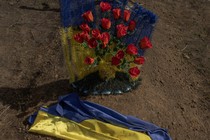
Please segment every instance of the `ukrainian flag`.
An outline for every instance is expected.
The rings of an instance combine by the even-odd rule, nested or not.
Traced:
[[[77,94],[73,93],[66,96],[60,97],[59,102],[56,104],[48,108],[42,107],[36,114],[32,115],[29,119],[29,123],[32,125],[29,131],[32,132],[46,135],[68,140],[171,140],[170,136],[168,135],[167,131],[152,124],[130,116],[126,116],[108,108],[91,102],[85,101],[80,100]]]

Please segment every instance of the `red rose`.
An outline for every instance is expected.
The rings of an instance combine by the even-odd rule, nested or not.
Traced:
[[[114,9],[112,10],[114,17],[114,19],[119,19],[121,14],[121,9],[119,8]]]
[[[133,78],[137,77],[140,73],[140,69],[139,71],[138,67],[132,67],[134,68],[130,68],[129,71],[130,76]]]
[[[120,60],[120,59],[114,56],[113,58],[112,56],[112,65],[116,65],[115,66],[119,65],[121,61]]]
[[[107,32],[105,32],[101,34],[101,40],[103,43],[103,47],[106,47],[107,43],[108,44],[110,40],[110,34]]]
[[[116,56],[119,60],[120,59],[124,58],[124,52],[121,50],[117,52]]]
[[[104,29],[110,29],[111,25],[111,21],[110,20],[106,18],[102,18],[101,20],[101,24]]]
[[[142,56],[135,58],[134,63],[139,64],[139,65],[144,64],[145,60],[146,59]]]
[[[128,30],[133,31],[134,31],[136,26],[136,22],[133,20],[131,21],[130,21],[129,25]]]
[[[93,38],[97,39],[101,39],[101,35],[100,30],[96,29],[94,29],[93,28],[92,33]]]
[[[128,33],[127,32],[128,27],[122,24],[120,24],[116,26],[117,32],[117,37],[119,38],[124,36]]]
[[[78,42],[79,43],[83,43],[84,41],[85,40],[81,37],[80,33],[76,33],[78,34],[74,35],[74,40]]]
[[[90,65],[94,63],[94,58],[88,57],[86,57],[84,61],[86,65],[87,64]]]
[[[83,18],[89,22],[93,22],[94,20],[93,16],[92,11],[88,11],[83,14],[82,15]]]
[[[148,37],[144,37],[140,42],[140,47],[141,49],[145,49],[152,48],[152,44],[149,39]]]
[[[85,31],[89,32],[90,30],[90,26],[89,28],[88,24],[84,23],[80,25],[80,28],[84,31]]]
[[[131,55],[137,55],[138,54],[138,50],[136,46],[134,44],[130,44],[127,46],[126,53],[127,53]]]
[[[83,40],[84,42],[84,40],[87,41],[91,38],[90,37],[87,31],[84,31],[80,33],[80,36]]]
[[[110,4],[107,2],[101,2],[100,5],[100,7],[103,13],[104,12],[110,10],[112,8]]]
[[[88,42],[89,49],[90,48],[96,48],[98,44],[98,43],[95,38],[91,38]]]
[[[124,10],[124,20],[127,21],[129,20],[131,13],[129,10]]]

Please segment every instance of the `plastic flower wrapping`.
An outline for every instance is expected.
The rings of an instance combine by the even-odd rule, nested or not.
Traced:
[[[142,6],[136,3],[126,0],[61,0],[61,10],[62,26],[61,30],[62,42],[66,61],[69,71],[71,85],[81,93],[86,94],[120,94],[131,90],[137,87],[140,83],[141,68],[145,61],[144,52],[148,49],[152,48],[151,37],[152,32],[157,19],[156,15],[142,7]]]

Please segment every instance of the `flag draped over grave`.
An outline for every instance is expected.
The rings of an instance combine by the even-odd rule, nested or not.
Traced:
[[[131,2],[127,0],[60,0],[61,4],[61,12],[62,30],[61,28],[62,44],[64,49],[64,53],[69,71],[70,79],[70,83],[80,92],[87,94],[117,94],[127,92],[137,87],[140,83],[141,67],[145,61],[144,54],[145,50],[152,47],[150,40],[157,18],[155,14],[136,3]],[[117,10],[119,10],[119,18],[115,16]],[[101,36],[95,37],[96,32]]]

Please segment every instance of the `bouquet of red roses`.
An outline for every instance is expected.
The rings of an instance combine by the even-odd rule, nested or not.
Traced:
[[[128,9],[117,8],[113,8],[109,2],[105,2],[101,1],[100,4],[100,8],[101,16],[97,27],[93,25],[95,21],[94,15],[92,10],[87,11],[80,16],[86,21],[79,26],[81,30],[80,32],[74,35],[74,40],[79,43],[78,47],[82,47],[88,52],[83,61],[85,65],[89,65],[88,69],[93,69],[97,68],[99,72],[101,78],[106,79],[115,78],[115,72],[123,72],[129,76],[131,80],[135,80],[139,78],[141,65],[145,63],[145,58],[138,53],[139,49],[146,50],[144,49],[152,48],[152,44],[147,36],[143,37],[139,42],[139,45],[137,46],[133,43],[126,44],[123,40],[138,30],[137,23],[134,19],[130,19],[131,15],[131,11]]]

